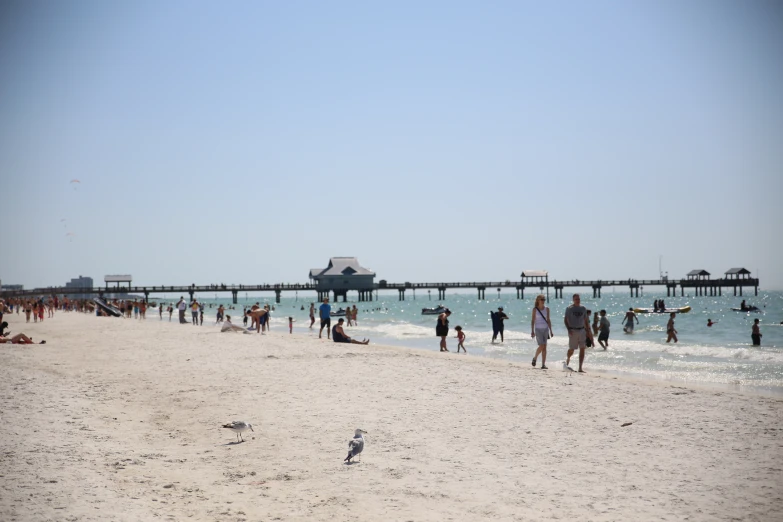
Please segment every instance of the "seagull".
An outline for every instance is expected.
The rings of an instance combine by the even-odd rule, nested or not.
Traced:
[[[235,432],[238,439],[241,439],[243,443],[245,441],[240,434],[248,430],[254,431],[252,425],[244,421],[234,421],[227,424],[222,425],[222,428],[226,428],[231,430]]]
[[[366,434],[367,432],[361,429],[357,428],[353,439],[349,441],[349,451],[347,457],[343,460],[350,463],[352,458],[360,454],[363,450],[364,444],[364,440],[362,434]]]

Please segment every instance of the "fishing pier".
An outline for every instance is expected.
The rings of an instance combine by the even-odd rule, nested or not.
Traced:
[[[735,296],[743,296],[743,290],[753,288],[754,295],[758,295],[759,278],[750,278],[750,272],[743,268],[733,268],[725,273],[723,278],[714,278],[705,270],[696,270],[689,272],[686,278],[677,280],[667,278],[638,280],[634,279],[594,280],[550,280],[546,271],[523,271],[521,280],[515,281],[458,282],[390,283],[385,280],[368,284],[363,281],[358,289],[351,284],[351,279],[343,275],[339,285],[329,284],[322,280],[309,283],[292,283],[241,285],[212,284],[204,285],[139,286],[131,284],[130,275],[122,281],[108,280],[118,276],[107,276],[105,287],[84,288],[62,287],[51,287],[26,290],[20,289],[0,291],[0,295],[7,297],[27,297],[51,295],[90,295],[109,296],[113,294],[134,294],[143,295],[146,302],[154,294],[187,294],[192,301],[197,295],[214,294],[231,294],[233,303],[237,304],[239,293],[274,293],[276,303],[280,302],[283,293],[314,292],[319,302],[333,294],[333,301],[347,301],[348,292],[357,292],[357,300],[362,303],[377,300],[379,291],[397,291],[399,301],[404,301],[407,293],[416,299],[416,291],[427,291],[428,298],[432,299],[432,291],[437,290],[437,301],[445,301],[447,290],[476,290],[478,299],[486,299],[486,291],[494,289],[499,293],[504,289],[515,289],[517,299],[524,299],[526,290],[545,292],[548,299],[550,289],[554,290],[554,298],[563,298],[564,289],[592,289],[593,298],[601,298],[602,287],[628,286],[631,297],[639,297],[640,288],[665,287],[667,296],[676,296],[678,287],[681,296],[685,296],[686,289],[695,296],[721,296],[723,289],[732,289]]]

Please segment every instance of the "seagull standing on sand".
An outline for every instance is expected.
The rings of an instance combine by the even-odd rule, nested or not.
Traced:
[[[247,431],[247,430],[254,431],[252,425],[244,421],[235,421],[223,425],[222,428],[226,428],[234,431],[237,436],[238,442],[240,438],[244,443],[244,440],[241,435],[241,433]]]
[[[364,444],[364,440],[362,434],[366,434],[367,432],[361,429],[357,428],[353,439],[349,441],[349,451],[347,457],[343,460],[350,463],[352,458],[360,454],[363,450]]]

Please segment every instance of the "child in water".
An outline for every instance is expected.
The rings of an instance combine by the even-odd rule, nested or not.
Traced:
[[[715,323],[714,321],[713,323],[711,319],[708,319],[707,326],[710,327],[714,325]]]
[[[296,321],[292,318],[294,317],[289,316],[289,334],[292,334],[293,324]]]
[[[455,329],[457,331],[458,345],[458,349],[457,353],[459,353],[461,348],[465,353],[467,353],[467,352],[463,344],[465,339],[465,335],[463,331],[461,326],[456,326]]]

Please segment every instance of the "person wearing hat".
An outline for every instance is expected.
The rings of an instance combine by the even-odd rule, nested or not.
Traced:
[[[495,342],[499,333],[502,343],[504,340],[504,325],[503,321],[509,317],[503,312],[503,307],[499,307],[497,312],[490,312],[491,318],[492,319],[493,333],[492,342]]]

